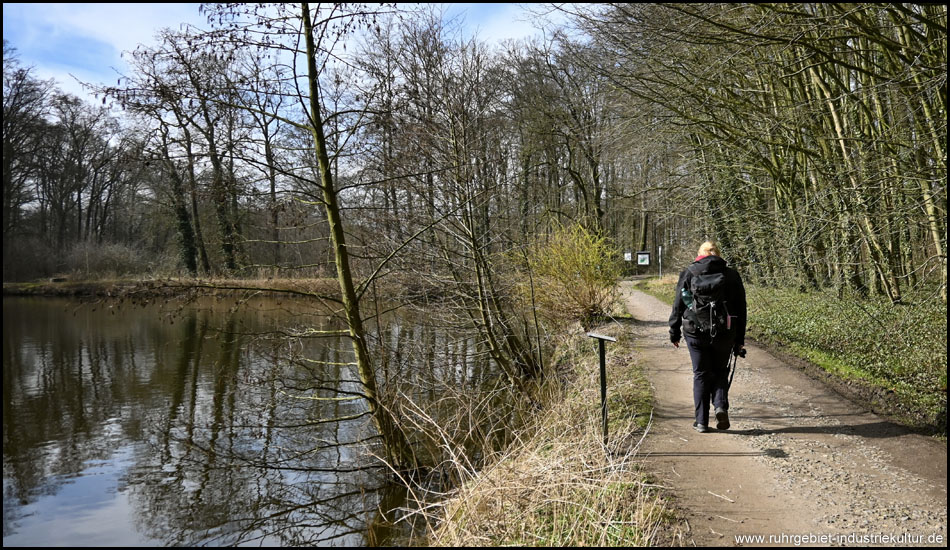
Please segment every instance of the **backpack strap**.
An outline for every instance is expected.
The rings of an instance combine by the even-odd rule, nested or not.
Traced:
[[[690,265],[686,268],[689,273],[692,276],[684,280],[684,286],[691,294],[695,294],[692,288],[692,279],[701,275],[701,271],[700,267],[696,263]],[[695,295],[694,297],[693,306],[690,308],[694,310],[696,309]]]

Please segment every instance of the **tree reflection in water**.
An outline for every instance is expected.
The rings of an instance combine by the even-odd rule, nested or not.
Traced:
[[[109,506],[125,506],[132,526],[100,525],[104,537],[114,528],[114,543],[183,545],[342,545],[391,544],[408,534],[406,527],[392,525],[400,512],[380,513],[407,507],[406,488],[392,484],[387,470],[373,456],[375,440],[364,402],[349,398],[359,390],[358,376],[350,363],[349,341],[287,337],[301,328],[331,329],[327,316],[312,305],[253,299],[238,306],[205,300],[191,305],[75,304],[58,299],[4,299],[3,353],[4,495],[3,544],[49,544],[49,524],[70,530],[69,523],[89,520],[57,513],[51,503],[64,496],[63,486],[88,474],[94,464],[108,464],[118,472],[116,486],[104,488]],[[380,368],[390,380],[411,379],[428,370],[460,388],[490,377],[484,361],[473,361],[470,345],[395,318],[375,335],[386,351]],[[433,385],[416,384],[416,395],[432,391]]]

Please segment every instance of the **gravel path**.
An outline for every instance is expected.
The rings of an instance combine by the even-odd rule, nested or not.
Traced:
[[[683,344],[678,350],[669,343],[667,323],[670,307],[624,283],[626,307],[636,319],[637,352],[657,393],[652,430],[645,444],[646,467],[658,478],[658,484],[669,488],[685,519],[679,541],[686,545],[745,546],[947,546],[947,443],[912,433],[862,409],[754,345],[747,345],[748,357],[740,360],[730,395],[730,430],[700,434],[692,430],[692,376],[689,355]],[[761,540],[736,538],[759,535]]]

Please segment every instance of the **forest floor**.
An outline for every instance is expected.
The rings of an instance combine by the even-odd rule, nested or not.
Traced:
[[[684,344],[678,350],[670,344],[667,323],[669,306],[624,282],[623,299],[634,323],[638,359],[655,390],[655,407],[650,432],[639,452],[646,468],[667,491],[679,518],[676,537],[685,545],[714,546],[947,545],[947,442],[918,434],[867,411],[757,345],[747,345],[748,357],[740,359],[730,394],[730,430],[699,433],[694,430],[691,361]]]

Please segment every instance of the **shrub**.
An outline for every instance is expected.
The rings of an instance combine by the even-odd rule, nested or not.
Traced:
[[[617,282],[621,275],[621,266],[617,252],[607,238],[596,235],[582,226],[577,224],[569,227],[560,227],[544,241],[537,242],[529,250],[527,261],[530,272],[522,277],[521,294],[530,298],[533,289],[533,303],[542,317],[553,323],[579,322],[587,331],[610,310],[617,297]]]
[[[50,277],[60,269],[60,256],[40,239],[32,237],[21,237],[4,244],[3,251],[3,282],[14,281],[23,281]]]
[[[65,270],[79,275],[86,278],[98,278],[145,273],[149,271],[149,259],[141,250],[121,244],[108,243],[104,244],[86,243],[78,243],[69,250],[65,257]]]

